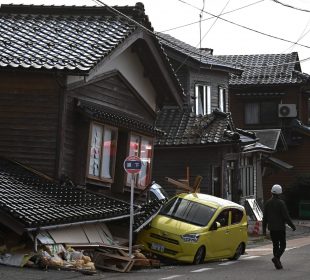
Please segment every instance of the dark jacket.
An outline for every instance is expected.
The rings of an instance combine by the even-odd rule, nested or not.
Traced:
[[[285,230],[285,225],[287,224],[294,230],[296,229],[289,215],[285,202],[278,197],[277,195],[273,195],[273,197],[269,199],[266,203],[264,207],[263,224],[263,231],[265,234],[267,225],[270,231]]]

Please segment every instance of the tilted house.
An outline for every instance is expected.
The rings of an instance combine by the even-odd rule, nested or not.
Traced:
[[[308,158],[308,152],[310,148],[309,128],[310,106],[309,92],[310,86],[310,77],[307,73],[302,73],[297,52],[285,54],[239,55],[216,56],[217,58],[244,68],[244,72],[240,76],[232,75],[229,82],[230,98],[230,110],[236,126],[248,130],[254,131],[262,143],[277,151],[270,157],[263,158],[264,170],[263,182],[265,199],[270,196],[270,190],[273,184],[277,183],[281,185],[286,189],[295,181],[298,176],[309,172],[310,166]]]
[[[170,106],[165,106],[159,116],[157,121],[156,126],[167,133],[162,136],[158,137],[155,147],[154,168],[153,178],[170,189],[169,184],[164,182],[165,176],[182,179],[186,176],[186,169],[188,165],[192,182],[197,175],[202,175],[201,191],[239,202],[240,198],[251,196],[262,197],[260,157],[262,153],[270,153],[271,149],[262,145],[255,144],[257,141],[254,134],[236,129],[230,116],[229,110],[230,94],[228,90],[228,85],[230,74],[238,75],[242,74],[242,68],[221,60],[212,55],[212,50],[204,49],[198,49],[166,34],[157,33],[181,83],[186,94],[183,100],[183,110]]]
[[[54,186],[58,190],[61,184],[77,186],[119,198],[126,197],[130,187],[131,175],[127,175],[123,166],[124,159],[130,155],[136,155],[142,158],[142,170],[137,177],[136,188],[143,189],[149,184],[151,177],[153,154],[153,142],[158,131],[155,126],[157,111],[165,102],[181,106],[183,91],[157,39],[152,33],[152,27],[140,2],[134,6],[115,7],[111,9],[104,7],[2,5],[0,9],[0,115],[0,156],[14,161],[49,180],[48,190]],[[7,200],[5,193],[0,193],[0,209],[10,215],[29,216],[36,211],[15,214],[15,210],[27,203],[24,199]],[[7,177],[1,177],[1,187],[6,188],[7,179],[13,184],[10,197],[19,192],[25,197],[24,183],[20,183],[18,174],[7,172],[3,169]],[[36,191],[44,195],[44,186],[37,190],[36,184],[28,179],[27,188],[34,188],[28,195],[33,196]],[[104,218],[99,212],[79,217],[79,223],[89,219],[99,219]],[[70,223],[74,214],[63,220],[61,212],[54,223]],[[128,215],[128,206],[121,214],[112,207],[114,216]],[[58,204],[67,197],[65,190],[59,192]],[[40,203],[40,225],[45,225],[43,211]],[[72,212],[76,211],[77,206],[69,199],[73,204]],[[127,16],[120,15],[114,8]],[[133,23],[131,18],[140,24]]]

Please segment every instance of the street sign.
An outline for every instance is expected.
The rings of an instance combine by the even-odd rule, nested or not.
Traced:
[[[129,174],[133,174],[131,176],[131,185],[130,206],[130,219],[129,240],[129,257],[132,257],[132,247],[133,233],[134,213],[133,205],[134,195],[134,187],[136,174],[140,172],[142,166],[142,162],[140,158],[136,156],[128,156],[124,161],[124,167],[125,171]]]
[[[128,156],[124,161],[124,168],[126,172],[132,174],[139,173],[141,171],[142,163],[141,159],[139,157],[135,156]]]

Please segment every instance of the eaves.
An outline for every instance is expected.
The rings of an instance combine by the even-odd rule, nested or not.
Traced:
[[[189,67],[196,69],[214,70],[219,71],[225,72],[237,75],[241,75],[244,71],[240,68],[238,68],[230,67],[225,65],[221,65],[220,60],[219,63],[206,63],[202,61],[196,59],[188,55],[184,54],[184,53],[173,48],[168,46],[166,46],[164,47],[169,57]]]

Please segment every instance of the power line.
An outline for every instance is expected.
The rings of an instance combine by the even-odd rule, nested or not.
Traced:
[[[242,9],[247,8],[253,5],[255,5],[261,2],[263,2],[266,0],[259,0],[259,1],[243,6],[226,12],[221,14],[224,15],[238,11]],[[199,21],[195,21],[195,22],[190,23],[171,28],[161,31],[159,32],[164,33],[170,31],[171,31],[182,28],[199,23],[201,22]],[[214,16],[207,18],[200,21],[202,21],[206,21],[214,18]]]
[[[222,20],[229,23],[244,29],[260,34],[271,38],[276,39],[293,44],[295,43],[295,42],[277,36],[271,35],[261,31],[256,30],[252,28],[239,24],[234,22],[215,15],[209,12],[205,11],[204,12],[214,17],[217,17]],[[182,0],[177,0],[196,9],[200,9],[199,8]],[[310,46],[308,46],[303,44],[297,43],[295,44],[310,49]]]
[[[287,7],[297,10],[305,12],[310,12],[310,10],[300,8],[287,4],[277,0],[271,0],[271,1],[281,5]]]
[[[303,30],[299,36],[299,37],[294,44],[293,44],[287,48],[283,51],[282,52],[282,53],[292,50],[296,44],[297,43],[301,41],[310,31],[310,27],[306,32],[307,27],[309,26],[310,20],[310,19],[309,19],[306,25]]]
[[[204,40],[204,39],[214,26],[219,18],[219,16],[223,15],[223,11],[224,11],[231,0],[228,0],[218,16],[217,16],[215,20],[211,26],[202,38],[201,41]],[[201,45],[201,42],[200,43]]]
[[[116,14],[120,15],[140,27],[147,32],[160,39],[174,46],[196,55],[199,55],[199,53],[190,50],[182,47],[166,39],[152,31],[147,28],[138,22],[127,16],[116,9],[106,4],[99,0],[93,0],[93,1],[98,3],[101,5],[106,7]],[[298,60],[298,61],[284,63],[272,65],[259,65],[255,66],[249,65],[239,65],[245,68],[262,68],[273,67],[292,64],[303,62],[310,60],[310,57],[309,57],[302,60]],[[216,61],[216,60],[222,63],[228,63],[224,61],[213,56],[212,55],[212,59]],[[210,56],[203,55],[204,58],[210,58]],[[181,2],[183,2],[181,0],[177,0]],[[185,4],[189,4],[187,3],[183,1]],[[217,17],[215,16],[211,14],[212,16]],[[220,16],[218,16],[221,20]],[[309,48],[310,48],[310,47],[306,46]],[[236,64],[235,67],[237,67]],[[193,7],[196,8],[198,7]]]
[[[196,46],[197,48],[198,44],[200,46],[199,50],[200,64],[201,62],[201,58],[205,56],[202,56],[201,42],[207,35],[216,23],[218,19],[218,17],[217,17],[211,26],[202,38],[201,35],[201,21],[200,24],[200,38],[199,42]],[[178,67],[175,71],[176,74],[186,62],[190,56],[190,54],[188,54],[186,58],[184,60]],[[225,5],[221,11],[220,15],[222,15],[223,12],[231,0],[228,0]],[[204,4],[203,2],[203,7],[199,16],[201,20],[203,9],[204,11]],[[216,58],[215,60],[217,60]]]

